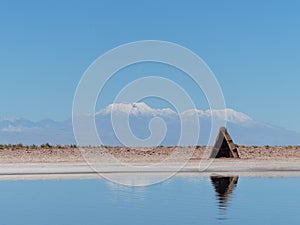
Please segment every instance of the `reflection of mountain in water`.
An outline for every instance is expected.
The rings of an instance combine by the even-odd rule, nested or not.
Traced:
[[[211,176],[210,178],[216,192],[216,194],[218,198],[219,208],[224,209],[226,208],[228,204],[228,200],[234,188],[235,188],[238,181],[238,176],[229,177],[215,176]]]

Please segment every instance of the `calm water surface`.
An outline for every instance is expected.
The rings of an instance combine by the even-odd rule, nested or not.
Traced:
[[[141,188],[129,188],[113,184],[105,180],[75,180],[53,181],[0,181],[0,224],[14,225],[19,224],[38,225],[47,224],[56,225],[123,224],[152,224],[273,224],[300,224],[300,178],[270,178],[206,177],[191,177],[181,178],[177,177],[153,186]]]

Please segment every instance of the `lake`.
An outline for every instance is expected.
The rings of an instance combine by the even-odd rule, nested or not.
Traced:
[[[146,187],[127,187],[114,184],[103,179],[85,180],[33,181],[0,181],[0,200],[1,224],[15,225],[19,224],[38,225],[47,224],[51,225],[114,224],[150,224],[243,224],[299,224],[300,218],[300,178],[255,178],[186,176],[188,177],[174,177],[162,183]]]

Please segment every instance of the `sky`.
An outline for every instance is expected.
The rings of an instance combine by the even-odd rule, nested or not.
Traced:
[[[255,1],[222,1],[218,0],[206,1],[152,1],[148,0],[130,1],[31,1],[13,1],[0,0],[0,117],[24,117],[35,121],[46,118],[57,120],[65,120],[72,116],[72,106],[75,90],[84,72],[93,61],[107,51],[125,43],[143,40],[161,40],[173,42],[188,48],[202,58],[214,73],[222,89],[228,107],[245,113],[256,120],[266,122],[300,132],[300,89],[300,1]],[[116,77],[115,88],[107,89],[97,106],[102,108],[111,103],[117,86],[126,82],[131,73],[133,74],[129,80],[140,76],[138,67],[125,76]],[[189,88],[193,100],[197,101],[198,93],[191,84]],[[153,107],[162,107],[163,103],[153,101]],[[206,108],[206,104],[197,104],[198,107]],[[182,78],[176,78],[178,82]]]

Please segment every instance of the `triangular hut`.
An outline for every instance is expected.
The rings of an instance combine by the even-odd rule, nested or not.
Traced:
[[[225,127],[221,127],[214,146],[211,153],[210,158],[220,158],[224,157],[225,158],[239,158],[239,156],[236,145],[234,144],[232,139]]]

